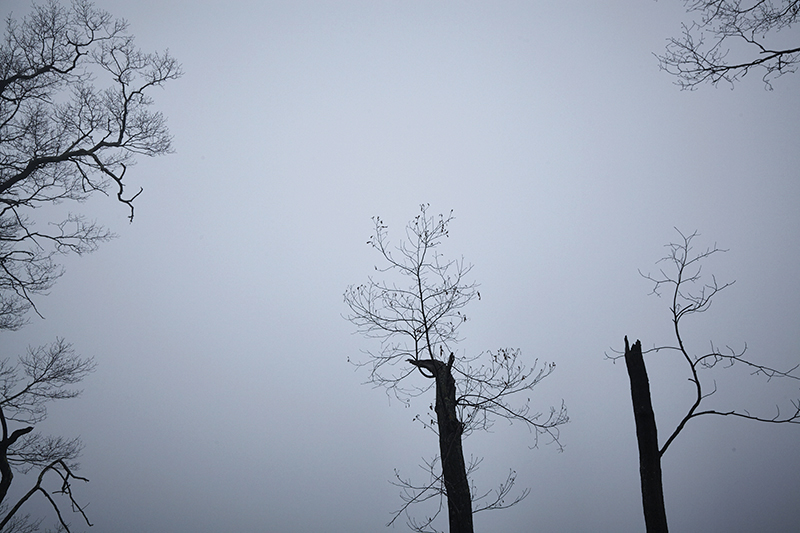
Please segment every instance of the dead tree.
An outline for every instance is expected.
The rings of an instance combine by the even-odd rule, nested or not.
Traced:
[[[698,236],[697,232],[685,235],[678,230],[680,241],[668,244],[669,254],[660,260],[670,266],[659,270],[658,274],[641,274],[654,284],[652,294],[661,295],[662,289],[668,289],[670,300],[670,311],[675,344],[654,347],[643,351],[638,340],[631,347],[625,337],[625,351],[609,357],[614,360],[624,356],[631,384],[632,400],[640,458],[640,474],[644,515],[648,533],[666,533],[667,525],[661,476],[661,458],[690,420],[709,415],[737,417],[749,420],[777,424],[800,424],[800,399],[792,401],[791,413],[782,416],[779,409],[775,416],[769,417],[754,415],[744,410],[724,410],[703,407],[717,390],[716,380],[709,387],[703,379],[703,372],[718,367],[746,366],[753,375],[769,379],[778,378],[800,380],[796,372],[800,364],[786,371],[758,363],[745,356],[746,346],[738,351],[729,348],[724,353],[712,343],[710,351],[696,356],[685,344],[681,328],[684,319],[697,313],[705,312],[719,292],[731,286],[733,282],[720,284],[713,275],[709,283],[701,282],[701,263],[711,255],[725,251],[714,246],[698,252],[692,247],[692,241]],[[685,363],[689,381],[694,385],[694,396],[686,413],[659,448],[656,422],[652,407],[648,380],[643,355],[662,351],[675,352]]]
[[[668,533],[663,491],[661,464],[661,455],[658,444],[657,427],[651,401],[650,388],[641,348],[641,343],[637,340],[631,348],[626,337],[624,357],[631,384],[631,392],[639,454],[642,500],[647,533]]]
[[[535,439],[544,434],[559,446],[559,426],[568,420],[563,402],[559,409],[553,408],[543,421],[541,413],[531,412],[529,403],[511,404],[510,399],[529,392],[555,369],[552,363],[537,369],[537,361],[530,370],[520,362],[519,351],[505,349],[469,357],[455,357],[455,345],[459,340],[458,329],[467,319],[462,309],[479,295],[476,284],[467,280],[471,267],[462,260],[445,260],[436,249],[447,235],[452,216],[429,217],[423,204],[420,213],[406,227],[406,239],[395,248],[390,247],[385,223],[375,217],[375,233],[367,242],[380,253],[387,266],[375,268],[391,281],[370,279],[365,284],[349,287],[343,296],[351,312],[346,318],[365,336],[381,340],[380,350],[367,352],[369,358],[356,364],[370,368],[369,381],[386,389],[405,402],[434,388],[436,420],[427,421],[418,414],[416,418],[439,437],[439,457],[426,463],[431,475],[429,483],[416,484],[396,473],[395,484],[401,487],[404,504],[389,524],[405,513],[410,527],[417,531],[435,531],[433,523],[442,509],[442,497],[446,498],[451,533],[472,533],[472,514],[481,510],[504,508],[518,503],[527,493],[505,501],[516,479],[513,471],[496,492],[477,495],[470,488],[469,475],[477,466],[477,462],[465,464],[462,439],[476,429],[487,429],[497,417],[522,422],[532,430]],[[410,506],[436,497],[440,499],[438,510],[419,523],[407,513]],[[427,381],[421,385],[413,379],[415,373]],[[437,458],[442,468],[436,468]]]

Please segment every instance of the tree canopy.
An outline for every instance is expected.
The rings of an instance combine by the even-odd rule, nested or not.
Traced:
[[[34,297],[45,294],[63,272],[57,260],[60,254],[92,252],[113,234],[83,213],[68,211],[58,204],[78,205],[97,193],[113,196],[127,208],[132,222],[134,200],[142,190],[128,194],[126,172],[139,156],[155,156],[171,152],[171,140],[164,115],[152,109],[151,90],[182,75],[179,65],[168,53],[145,53],[137,48],[124,20],[115,19],[86,0],[74,0],[68,8],[51,0],[33,6],[31,13],[20,20],[8,17],[4,41],[0,42],[0,330],[13,331],[26,324],[28,311],[36,309]],[[94,370],[94,360],[77,356],[69,342],[59,339],[47,345],[30,349],[15,360],[4,354],[0,362],[0,530],[30,532],[38,530],[41,521],[19,511],[33,495],[40,494],[52,505],[61,530],[70,531],[69,522],[62,512],[68,506],[91,526],[83,508],[72,495],[72,482],[86,479],[75,474],[82,445],[80,439],[44,435],[33,430],[46,418],[49,402],[77,397],[81,391],[73,387]],[[32,486],[13,503],[6,501],[15,473],[34,474]],[[58,481],[55,490],[45,487],[54,478]],[[66,498],[65,505],[58,504],[58,497]]]
[[[136,156],[155,156],[171,152],[171,140],[164,115],[152,109],[151,90],[182,75],[179,64],[167,53],[145,53],[136,47],[126,22],[94,7],[88,0],[76,0],[67,8],[53,0],[34,6],[32,12],[20,21],[8,18],[5,38],[0,45],[0,329],[17,329],[25,323],[25,314],[34,304],[33,295],[45,293],[62,273],[55,258],[60,254],[90,252],[113,234],[83,213],[66,212],[62,209],[40,209],[63,203],[81,203],[96,193],[114,196],[127,207],[133,220],[133,201],[141,191],[128,194],[126,173]]]

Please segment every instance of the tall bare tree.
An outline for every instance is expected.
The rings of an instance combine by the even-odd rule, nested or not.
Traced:
[[[452,216],[428,216],[427,205],[421,205],[420,213],[406,226],[406,239],[395,248],[390,245],[386,226],[380,218],[375,218],[375,233],[367,242],[381,254],[384,266],[375,268],[387,279],[377,280],[371,278],[364,284],[347,288],[344,298],[351,311],[347,318],[367,337],[381,339],[380,350],[367,352],[369,358],[356,364],[369,368],[369,382],[382,387],[406,403],[434,388],[435,401],[431,406],[436,419],[416,418],[439,436],[439,455],[424,466],[431,476],[425,483],[415,483],[396,472],[395,484],[401,487],[404,504],[395,514],[390,524],[403,514],[407,515],[409,527],[417,531],[435,531],[434,521],[447,503],[450,533],[472,533],[473,513],[481,510],[505,508],[515,504],[527,495],[527,490],[506,502],[517,476],[513,471],[497,491],[478,494],[470,486],[469,476],[478,463],[465,463],[461,439],[474,431],[489,428],[497,418],[521,422],[533,431],[535,442],[542,434],[559,447],[559,426],[568,420],[563,402],[559,408],[550,408],[548,417],[532,410],[527,395],[543,379],[552,373],[555,367],[553,363],[527,368],[522,364],[519,350],[506,349],[469,356],[456,357],[455,344],[459,342],[458,329],[467,319],[462,309],[480,295],[475,283],[468,280],[471,267],[462,260],[446,260],[436,249],[447,235]],[[417,521],[407,512],[411,504],[438,498],[437,509],[423,520]],[[511,403],[518,396],[526,396],[525,402]]]
[[[668,245],[669,254],[660,260],[669,266],[654,274],[641,274],[654,284],[652,293],[660,296],[662,291],[666,291],[670,299],[670,311],[675,343],[643,350],[639,340],[631,346],[625,337],[625,351],[609,357],[615,360],[624,356],[631,384],[632,400],[640,458],[640,476],[646,528],[648,533],[667,533],[667,523],[661,474],[661,458],[690,421],[701,417],[718,416],[734,417],[773,424],[800,424],[800,399],[792,401],[790,413],[782,415],[779,408],[774,416],[760,416],[743,409],[721,409],[705,406],[717,390],[717,381],[704,376],[713,369],[737,366],[747,367],[752,375],[761,376],[769,380],[776,378],[800,380],[796,372],[800,364],[788,370],[780,370],[757,362],[745,355],[746,346],[738,351],[728,348],[725,352],[712,343],[710,351],[697,354],[686,345],[682,331],[683,322],[687,317],[707,311],[718,293],[731,286],[733,282],[720,284],[713,275],[709,283],[701,281],[701,265],[704,260],[717,253],[725,251],[715,246],[699,251],[694,250],[692,243],[698,234],[685,235],[679,231],[680,239]],[[685,414],[660,446],[658,440],[656,420],[652,406],[648,379],[643,356],[662,351],[674,353],[684,362],[688,378],[695,388]]]
[[[126,22],[94,7],[88,0],[74,0],[67,8],[55,0],[33,5],[30,14],[19,20],[9,16],[0,49],[0,330],[14,331],[26,324],[30,310],[36,311],[35,296],[45,294],[63,272],[57,258],[62,254],[91,252],[114,235],[82,213],[69,212],[65,207],[79,205],[97,193],[113,196],[126,207],[133,221],[133,201],[142,190],[129,195],[127,171],[137,156],[155,156],[171,152],[171,140],[163,114],[152,110],[152,90],[181,75],[180,65],[167,53],[144,53],[135,46]],[[7,356],[0,360],[0,528],[4,531],[35,531],[40,523],[23,515],[19,507],[38,492],[52,503],[62,528],[70,529],[53,495],[60,492],[74,509],[83,512],[72,497],[71,483],[79,477],[74,474],[81,441],[39,435],[33,428],[46,417],[46,402],[75,397],[79,391],[70,388],[93,369],[93,361],[76,356],[68,343],[58,339],[52,344],[31,350],[13,365]],[[38,472],[32,488],[14,503],[5,501],[15,472]],[[47,477],[58,477],[62,483],[53,492],[44,488]]]
[[[721,81],[728,82],[731,86],[752,70],[760,70],[763,74],[762,78],[767,88],[772,88],[771,82],[781,75],[795,71],[800,60],[800,43],[796,33],[787,32],[797,21],[800,10],[800,0],[684,0],[688,12],[696,15],[696,21],[683,25],[681,36],[670,38],[664,54],[657,56],[662,69],[676,76],[678,85],[685,89],[691,89],[706,81],[715,85]]]

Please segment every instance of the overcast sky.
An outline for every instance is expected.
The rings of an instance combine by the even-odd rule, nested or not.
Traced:
[[[425,397],[408,408],[363,383],[368,376],[346,362],[372,346],[343,319],[345,287],[365,281],[379,258],[366,244],[374,215],[381,215],[395,237],[424,201],[433,213],[455,211],[444,253],[470,261],[483,298],[470,305],[458,356],[504,347],[521,348],[525,361],[555,361],[557,368],[531,398],[541,410],[565,400],[572,421],[562,430],[563,454],[551,445],[530,450],[531,436],[523,426],[496,425],[493,432],[465,440],[465,454],[486,457],[475,483],[488,490],[516,469],[519,488],[531,487],[531,495],[514,509],[476,515],[477,531],[535,532],[643,532],[635,433],[626,367],[604,359],[604,352],[622,347],[625,334],[650,346],[672,341],[667,299],[648,296],[651,287],[636,270],[651,271],[678,229],[702,233],[696,244],[730,249],[707,263],[706,272],[736,284],[721,294],[709,312],[686,323],[686,339],[698,353],[710,345],[746,346],[754,360],[785,368],[800,362],[800,210],[800,75],[784,76],[768,92],[755,72],[738,85],[681,92],[653,57],[687,18],[678,0],[527,2],[366,1],[362,2],[98,0],[96,5],[126,19],[143,50],[171,49],[187,74],[154,95],[174,134],[175,155],[142,161],[128,173],[132,190],[142,185],[133,225],[124,206],[100,197],[80,207],[120,235],[92,255],[67,259],[67,273],[37,306],[44,316],[17,333],[4,333],[4,357],[61,336],[99,363],[80,399],[54,404],[42,431],[84,438],[81,473],[92,482],[74,488],[99,533],[184,532],[381,532],[402,500],[389,481],[395,468],[412,477],[424,473],[415,466],[438,451],[436,438],[411,419],[431,402]],[[786,532],[800,524],[800,426],[772,426],[719,417],[692,421],[663,458],[665,497],[671,531]],[[735,371],[718,373],[713,407],[747,409],[767,417],[800,393],[796,384],[762,381]],[[692,402],[692,390],[680,362],[663,353],[647,358],[662,442]],[[27,13],[27,1],[2,0],[0,15]]]

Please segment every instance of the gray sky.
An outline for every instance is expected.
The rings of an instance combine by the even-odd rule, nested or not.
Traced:
[[[476,515],[477,530],[515,532],[643,531],[634,425],[625,365],[604,360],[604,351],[622,347],[624,334],[649,346],[671,341],[668,301],[654,297],[636,269],[651,270],[679,229],[702,232],[698,244],[730,248],[705,266],[721,280],[737,280],[706,314],[686,323],[686,337],[695,349],[747,343],[751,357],[778,367],[792,367],[800,358],[799,214],[800,186],[800,75],[784,76],[767,92],[755,72],[736,87],[680,92],[653,57],[687,19],[678,0],[589,2],[315,2],[98,0],[97,5],[127,20],[144,50],[171,49],[187,74],[154,95],[174,134],[176,155],[141,162],[129,172],[131,187],[144,186],[131,226],[124,206],[100,197],[84,208],[121,236],[92,255],[66,260],[67,273],[38,306],[45,318],[3,339],[8,354],[63,336],[99,364],[80,399],[53,405],[43,431],[83,437],[82,471],[92,482],[76,489],[99,533],[256,531],[273,532],[380,532],[400,503],[392,469],[416,476],[419,461],[437,451],[436,438],[411,420],[430,403],[425,397],[408,409],[362,383],[368,377],[345,362],[371,346],[344,319],[343,290],[366,279],[379,257],[365,244],[372,231],[370,216],[381,215],[395,236],[425,201],[432,211],[456,214],[444,252],[472,261],[483,299],[469,306],[462,355],[508,346],[522,349],[526,360],[556,361],[557,369],[532,398],[543,410],[565,399],[572,422],[563,429],[564,453],[548,445],[530,451],[531,437],[523,427],[501,425],[465,441],[465,454],[486,457],[475,483],[490,489],[513,468],[532,495],[512,510]],[[664,457],[665,495],[671,531],[784,532],[800,523],[799,429],[719,418],[693,421]],[[718,373],[715,405],[769,414],[799,394],[797,385],[765,382],[735,371]],[[660,355],[647,359],[662,440],[691,403],[691,387],[679,362]],[[27,12],[27,1],[3,0],[0,15]]]

